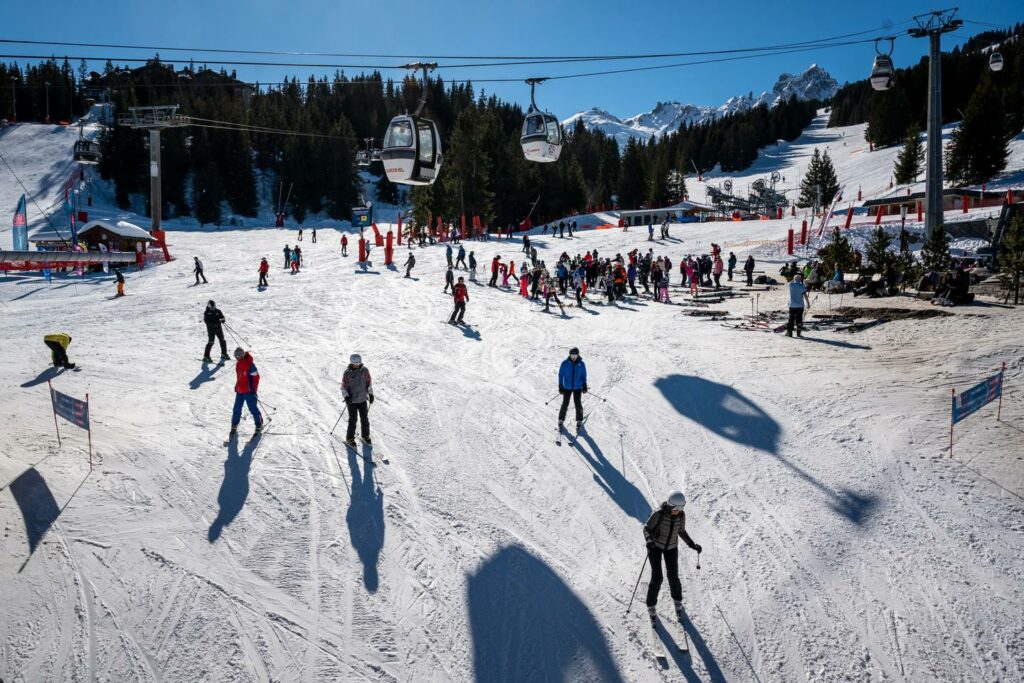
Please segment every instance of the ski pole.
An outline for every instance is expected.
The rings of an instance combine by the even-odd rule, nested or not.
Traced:
[[[236,340],[242,343],[245,347],[250,347],[250,344],[246,340],[242,338],[225,322],[223,325]]]
[[[696,569],[700,570],[699,569],[701,568],[700,561],[700,551],[697,551],[697,558]]]
[[[588,391],[588,395],[589,395],[602,401],[602,402],[606,402],[608,400],[607,399],[597,395],[592,392]]]
[[[348,405],[347,402],[342,411],[339,415],[339,417],[336,422],[329,434],[329,436],[332,436],[342,417],[344,416],[348,409]]]
[[[630,613],[631,606],[636,594],[637,590],[648,560],[648,556],[645,554],[644,560],[633,592],[631,598],[627,607],[626,614]]]
[[[276,413],[276,408],[273,407],[266,404],[261,400],[257,393],[257,401],[260,406],[266,410],[271,413]]]
[[[546,401],[544,405],[546,406],[550,403],[558,398],[561,394],[561,392],[559,392],[559,393],[547,401]]]

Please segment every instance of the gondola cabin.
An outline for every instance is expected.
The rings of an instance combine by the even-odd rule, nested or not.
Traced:
[[[870,81],[874,90],[879,91],[889,90],[893,86],[894,80],[894,69],[892,61],[890,57],[886,55],[876,55],[870,76]]]
[[[535,162],[554,162],[559,158],[562,147],[562,134],[560,125],[557,119],[550,113],[533,110],[526,117],[523,124],[521,136],[521,145],[526,159]]]
[[[436,126],[431,120],[415,116],[402,115],[392,119],[385,136],[380,155],[388,179],[395,183],[414,185],[432,185],[440,170],[442,159],[440,137]]]

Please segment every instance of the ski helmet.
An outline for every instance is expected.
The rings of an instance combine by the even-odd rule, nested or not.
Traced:
[[[352,354],[350,357],[350,363],[354,365],[362,364],[361,363],[361,356],[358,354]]]
[[[685,506],[686,500],[684,493],[678,490],[674,490],[669,493],[667,500],[668,505],[676,509],[682,510]]]
[[[245,351],[241,347],[237,347],[234,351],[234,357],[239,360],[245,356]]]

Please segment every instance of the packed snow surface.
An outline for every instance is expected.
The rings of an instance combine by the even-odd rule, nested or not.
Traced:
[[[856,333],[808,332],[802,341],[689,316],[685,293],[673,286],[673,306],[643,298],[548,313],[510,291],[471,284],[466,329],[445,325],[452,302],[443,289],[444,246],[419,247],[412,279],[384,265],[379,247],[364,267],[340,256],[339,233],[322,221],[316,245],[305,230],[305,268],[292,276],[280,266],[294,230],[202,230],[191,220],[168,220],[171,263],[127,274],[127,298],[115,299],[111,276],[0,276],[0,524],[0,679],[7,681],[322,681],[1018,680],[1024,677],[1024,501],[1023,311],[983,301],[942,318],[896,321]],[[629,615],[627,606],[644,558],[640,522],[676,486],[687,492],[687,529],[705,552],[680,552],[689,656],[671,655],[666,669],[653,660],[643,614],[647,569]],[[737,188],[776,169],[794,186],[814,146],[828,147],[848,194],[884,192],[896,149],[868,152],[859,127],[827,130],[821,117],[799,139],[766,149],[750,172],[731,175]],[[203,307],[213,298],[227,317],[229,351],[241,344],[256,357],[270,433],[251,443],[252,420],[244,419],[238,444],[225,447],[234,385],[233,364],[202,366]],[[0,131],[0,150],[44,208],[61,203],[75,129],[21,125]],[[678,259],[728,242],[772,276],[785,259],[778,242],[803,216],[784,220],[673,225],[670,240],[653,243],[655,253]],[[373,375],[377,399],[370,412],[375,452],[342,444],[340,377],[352,352],[360,353]],[[557,368],[571,346],[579,346],[589,370],[586,431],[576,443],[555,444]],[[612,255],[652,246],[642,230],[584,230],[572,241],[534,234],[540,258],[552,264],[561,252]],[[955,460],[948,452],[950,396],[993,374],[1007,362],[1001,422],[992,404],[956,427]],[[60,391],[91,402],[95,469],[89,471],[87,434],[61,419],[58,448],[46,381]],[[710,308],[732,316],[786,308],[785,290],[761,291]],[[811,315],[849,304],[933,310],[911,299],[864,300],[812,294]],[[522,263],[519,240],[472,243],[484,280],[492,256]],[[52,370],[43,334],[68,331],[75,371]],[[147,224],[144,218],[112,207],[110,188],[96,181],[90,216]],[[12,210],[22,190],[7,173],[0,184],[0,204]],[[202,258],[210,284],[192,287],[192,255]],[[255,289],[260,256],[272,263],[269,289]],[[1024,143],[1012,141],[1010,169],[1024,168]],[[611,213],[577,217],[582,226],[615,222]],[[871,226],[859,215],[850,234],[858,245]],[[664,623],[672,617],[667,585],[657,607]],[[690,178],[690,196],[702,200],[702,183]],[[1020,183],[1014,169],[993,185]],[[46,224],[29,203],[33,226]]]
[[[5,324],[0,327],[0,468],[3,533],[0,557],[0,676],[6,681],[111,680],[634,681],[687,680],[1017,680],[1024,674],[1024,524],[1022,311],[989,305],[953,310],[954,318],[893,322],[856,334],[808,333],[805,340],[731,329],[645,298],[548,314],[511,291],[471,285],[467,329],[448,326],[442,245],[418,249],[413,279],[383,265],[378,248],[365,268],[340,255],[338,232],[325,230],[301,242],[307,265],[295,276],[281,268],[283,244],[295,244],[294,231],[266,230],[170,233],[175,262],[128,275],[127,298],[114,300],[111,277],[0,279]],[[640,524],[675,486],[687,491],[687,527],[704,554],[682,549],[680,563],[692,656],[671,655],[666,669],[651,658],[643,613],[646,572],[629,616],[625,611],[644,556]],[[224,447],[233,395],[233,367],[199,363],[206,337],[200,314],[211,298],[226,314],[230,343],[252,350],[261,375],[260,396],[273,420],[261,441],[247,442],[254,424],[243,420],[238,444]],[[376,467],[366,446],[349,451],[331,430],[342,408],[339,380],[350,353],[359,352],[373,375],[377,399],[370,411]],[[586,430],[575,444],[555,442],[557,368],[570,346],[578,346],[590,372]],[[990,406],[957,428],[956,461],[948,457],[949,390],[971,386],[1009,361],[1001,423]],[[566,239],[535,237],[542,260],[593,249],[608,255],[649,246],[645,232],[601,230]],[[88,471],[86,435],[62,420],[58,449],[46,381],[62,392],[91,401],[95,469]],[[735,223],[680,226],[654,250],[673,259],[730,239]],[[53,371],[42,335],[69,331],[75,371]],[[785,291],[776,290],[727,304],[734,314],[785,307]],[[519,242],[468,243],[483,267],[493,255],[520,262]],[[255,288],[260,255],[273,264],[268,290]],[[202,258],[210,284],[192,287],[192,255]],[[672,614],[666,586],[658,606],[664,623]],[[839,304],[817,295],[811,314]]]

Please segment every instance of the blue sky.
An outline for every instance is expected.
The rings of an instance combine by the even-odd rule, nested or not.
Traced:
[[[749,1],[709,2],[592,0],[588,2],[503,0],[438,0],[433,3],[386,0],[245,0],[241,2],[134,0],[57,1],[48,3],[19,3],[17,11],[5,13],[0,37],[85,42],[306,51],[460,55],[583,55],[697,51],[790,43],[828,37],[890,26],[893,33],[905,34],[905,20],[932,8],[924,3],[869,0],[840,4],[794,0],[783,3]],[[551,82],[538,88],[538,103],[562,118],[595,105],[622,117],[650,109],[660,99],[715,106],[734,95],[770,89],[781,71],[800,72],[812,63],[820,64],[842,83],[867,76],[874,52],[870,43],[739,61]],[[444,77],[481,79],[555,75],[619,68],[637,63],[610,63],[476,68],[443,71]],[[1008,0],[972,0],[959,4],[961,18],[1004,25],[1024,19],[1019,3]],[[0,45],[2,53],[146,57],[148,52],[88,48]],[[247,80],[276,81],[287,75],[332,72],[328,69],[239,66],[239,76]],[[896,42],[894,61],[898,67],[916,63],[928,48],[926,40],[903,38]],[[399,64],[400,59],[237,56],[243,60],[312,61],[369,64]],[[506,99],[529,103],[528,87],[520,83],[480,83],[478,87]],[[944,38],[948,47],[986,28],[969,22],[956,34]],[[163,53],[162,58],[232,59],[207,53]],[[644,64],[680,62],[690,58],[674,58]]]

